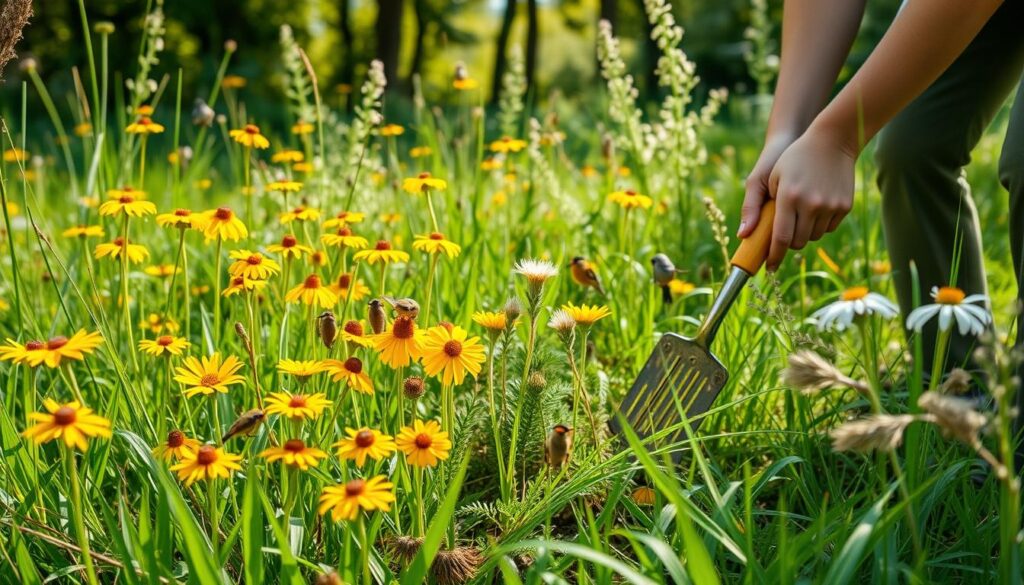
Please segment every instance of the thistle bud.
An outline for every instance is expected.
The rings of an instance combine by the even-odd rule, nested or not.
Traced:
[[[113,34],[115,30],[115,26],[112,22],[106,21],[99,21],[94,24],[93,29],[95,33],[102,35],[109,35]]]
[[[413,400],[417,399],[423,395],[425,391],[425,385],[423,379],[419,377],[413,376],[405,379],[403,383],[403,393],[406,398]]]
[[[540,371],[533,371],[527,379],[527,388],[533,392],[541,392],[546,386],[547,382],[544,374]]]

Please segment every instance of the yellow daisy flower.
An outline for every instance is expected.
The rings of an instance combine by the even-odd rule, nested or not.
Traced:
[[[229,386],[244,382],[244,378],[236,373],[243,365],[235,356],[229,356],[222,362],[220,353],[215,353],[211,356],[198,359],[194,357],[187,357],[182,366],[176,368],[176,375],[174,379],[186,386],[184,393],[186,397],[191,397],[197,394],[209,395],[215,392],[225,393],[229,391]]]
[[[92,409],[82,406],[77,400],[62,405],[51,399],[44,399],[43,404],[48,413],[30,413],[29,418],[36,423],[21,434],[38,445],[56,439],[62,439],[68,448],[76,448],[85,452],[88,447],[88,438],[94,437],[109,438],[112,434],[109,420],[93,413]]]
[[[179,208],[173,212],[160,214],[156,216],[156,221],[158,225],[165,227],[170,227],[182,229],[193,228],[202,229],[203,223],[201,214],[193,213],[190,209]]]
[[[291,126],[291,133],[294,135],[304,135],[311,134],[315,130],[315,126],[311,123],[303,121],[301,121]]]
[[[368,247],[368,241],[363,237],[354,235],[351,229],[347,227],[342,227],[332,234],[325,234],[321,236],[321,241],[325,246],[344,248],[349,248],[359,250]]]
[[[130,124],[125,128],[125,132],[129,134],[140,134],[145,135],[162,133],[166,129],[163,125],[153,122],[148,116],[143,115],[138,118],[136,122]]]
[[[472,319],[475,323],[488,330],[494,332],[501,332],[506,328],[507,320],[506,316],[504,312],[488,312],[478,311],[473,314]]]
[[[275,181],[267,184],[266,189],[271,192],[292,193],[300,191],[303,187],[303,183],[295,181],[285,180],[287,181]]]
[[[304,161],[304,153],[298,150],[290,149],[289,150],[285,150],[274,153],[271,158],[272,162],[277,163],[296,163]]]
[[[475,377],[481,371],[481,364],[486,360],[483,345],[479,343],[479,337],[468,337],[467,331],[457,326],[450,328],[443,326],[435,326],[428,329],[421,343],[424,371],[431,376],[440,376],[444,385],[458,385],[462,383],[467,373]]]
[[[123,214],[132,217],[140,217],[157,213],[155,203],[144,200],[145,192],[136,190],[130,187],[123,187],[119,189],[112,189],[107,192],[109,200],[100,205],[99,212],[101,216],[119,216]]]
[[[320,497],[319,514],[324,515],[330,511],[333,521],[347,520],[352,521],[358,518],[360,510],[389,512],[391,504],[396,500],[393,491],[394,485],[387,481],[385,476],[379,475],[368,480],[360,479],[354,479],[342,484],[326,487]]]
[[[202,218],[204,234],[207,240],[211,240],[219,238],[232,241],[238,241],[248,236],[248,230],[244,224],[234,213],[230,208],[223,207],[203,212]]]
[[[247,84],[247,79],[239,75],[225,75],[221,83],[221,87],[225,89],[237,89],[244,88]]]
[[[246,292],[258,291],[262,290],[267,286],[267,282],[263,280],[255,280],[247,278],[243,276],[233,276],[230,280],[228,286],[220,293],[225,297],[229,297]]]
[[[382,333],[373,336],[375,349],[380,353],[380,358],[383,363],[393,368],[408,366],[412,361],[420,358],[422,354],[421,344],[424,337],[424,333],[416,328],[415,321],[407,317],[399,316],[394,321],[389,328]]]
[[[514,139],[508,136],[505,136],[500,139],[491,143],[490,148],[491,151],[497,153],[516,153],[521,151],[526,148],[527,144],[523,139]]]
[[[91,353],[104,342],[100,332],[87,333],[84,329],[80,329],[70,338],[62,336],[54,337],[45,342],[34,340],[21,344],[8,337],[6,345],[0,347],[0,361],[11,361],[16,364],[25,363],[32,367],[37,367],[42,364],[54,369],[60,366],[63,359],[82,361],[85,355]]]
[[[624,190],[622,191],[616,191],[609,195],[608,200],[618,205],[622,208],[627,210],[637,208],[641,208],[645,209],[650,208],[653,204],[653,200],[649,197],[632,190]]]
[[[274,244],[267,246],[268,252],[280,254],[286,259],[299,259],[304,255],[312,254],[313,250],[311,247],[300,244],[295,236],[290,234],[284,236],[279,244]]]
[[[415,158],[420,158],[428,156],[432,154],[432,149],[427,146],[417,146],[410,149],[409,153],[410,157]]]
[[[323,361],[326,369],[332,377],[335,382],[345,381],[348,387],[358,392],[370,395],[374,394],[374,388],[372,380],[364,370],[362,361],[356,357],[351,357],[343,361],[332,359]]]
[[[365,214],[363,213],[347,211],[342,211],[335,215],[334,217],[327,220],[322,224],[325,229],[330,229],[343,227],[349,224],[359,223],[365,220]]]
[[[294,466],[304,471],[317,466],[321,459],[327,458],[328,454],[317,448],[306,446],[302,439],[290,439],[279,447],[270,447],[259,454],[269,462],[282,461],[285,465]]]
[[[269,140],[260,133],[260,128],[253,124],[247,124],[244,128],[231,130],[229,134],[234,141],[248,148],[266,149],[270,145]]]
[[[350,428],[345,429],[348,436],[333,444],[337,451],[338,457],[344,460],[353,460],[357,466],[362,467],[368,456],[378,462],[395,451],[396,446],[392,437],[371,429],[364,427],[357,430]]]
[[[335,293],[340,300],[358,301],[370,294],[370,288],[357,278],[353,285],[353,277],[352,273],[342,273],[330,286],[331,291]]]
[[[415,419],[412,426],[406,426],[402,428],[395,440],[397,448],[405,454],[408,462],[417,467],[431,467],[436,466],[439,460],[444,460],[448,458],[452,445],[447,432],[442,431],[439,423],[435,421],[424,422]]]
[[[278,392],[269,394],[266,400],[266,413],[284,416],[296,421],[307,419],[312,420],[320,416],[326,408],[333,404],[323,393],[305,394],[290,394],[286,392]]]
[[[105,235],[102,227],[98,225],[79,225],[67,229],[62,232],[62,235],[67,238],[75,238],[102,237]]]
[[[129,242],[125,246],[125,239],[118,237],[109,243],[102,243],[97,245],[94,250],[94,257],[100,259],[108,256],[112,259],[117,259],[125,252],[130,262],[136,264],[140,263],[149,257],[149,252],[143,245],[133,244]]]
[[[280,214],[279,219],[282,224],[287,224],[296,221],[313,221],[319,219],[321,212],[317,209],[303,206],[299,206],[290,211]]]
[[[433,190],[442,191],[447,188],[447,183],[445,180],[433,177],[429,172],[421,172],[418,176],[404,179],[402,186],[403,190],[412,194],[418,194]]]
[[[379,135],[383,137],[390,137],[402,135],[404,133],[404,129],[402,126],[395,124],[389,124],[382,126],[379,130]]]
[[[159,278],[166,278],[181,273],[181,268],[171,264],[160,264],[148,266],[143,270],[147,275]]]
[[[194,453],[185,453],[179,463],[169,469],[178,473],[179,479],[185,482],[186,486],[191,486],[196,480],[208,479],[212,480],[218,477],[227,478],[235,471],[241,470],[241,466],[238,462],[243,458],[239,455],[235,455],[226,452],[222,449],[209,444],[200,446]]]
[[[29,152],[19,148],[12,148],[4,151],[3,156],[4,162],[20,162],[28,160],[29,156]]]
[[[278,363],[277,369],[281,372],[296,377],[299,381],[304,383],[309,378],[315,374],[327,371],[325,362],[317,360],[303,360],[281,359]]]
[[[249,279],[256,280],[265,280],[277,274],[281,268],[277,262],[263,255],[262,253],[241,249],[230,252],[229,257],[235,261],[228,268],[229,273],[233,276],[242,276]]]
[[[180,328],[178,323],[172,319],[162,317],[158,314],[154,313],[150,313],[147,318],[140,321],[139,326],[140,329],[147,330],[155,334],[159,334],[166,329],[169,332],[177,332]]]
[[[457,244],[446,239],[444,235],[438,232],[433,232],[427,235],[417,236],[413,243],[413,248],[430,254],[446,254],[450,260],[456,257],[461,253],[461,247]]]
[[[590,305],[584,304],[577,306],[570,302],[562,306],[562,310],[569,314],[578,325],[583,326],[589,326],[601,319],[610,315],[611,311],[606,306]]]
[[[186,457],[194,457],[196,452],[200,447],[200,443],[195,439],[187,437],[182,430],[173,430],[169,432],[166,440],[151,451],[156,458],[166,461],[170,461],[173,459],[180,460]]]
[[[319,276],[315,274],[311,274],[301,283],[286,293],[285,299],[287,302],[296,303],[300,302],[306,305],[316,305],[321,308],[332,308],[338,301],[338,297],[328,288],[323,285]]]
[[[396,262],[408,262],[410,255],[406,252],[392,249],[391,243],[385,240],[379,240],[372,249],[360,250],[353,255],[353,260],[358,261],[356,262],[365,260],[368,264],[373,265],[379,262],[383,264],[388,264]]]
[[[183,338],[169,335],[164,335],[152,340],[143,340],[139,342],[139,349],[144,352],[152,356],[179,356],[190,346],[190,342]]]

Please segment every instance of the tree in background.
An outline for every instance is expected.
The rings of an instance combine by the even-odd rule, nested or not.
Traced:
[[[400,60],[403,31],[404,0],[377,0],[378,10],[375,28],[377,43],[376,58],[381,61],[384,67],[384,73],[388,80],[397,80]],[[389,90],[397,84],[389,83]]]
[[[507,67],[507,56],[508,44],[517,8],[517,0],[506,0],[506,5],[503,13],[500,30],[496,41],[495,60],[492,72],[491,102],[496,104],[500,95],[502,80]]]

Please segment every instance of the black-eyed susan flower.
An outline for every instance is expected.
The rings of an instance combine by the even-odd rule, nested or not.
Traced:
[[[461,247],[457,244],[446,239],[442,233],[436,232],[432,232],[431,234],[416,236],[413,243],[413,248],[420,251],[430,254],[444,254],[450,259],[457,257],[461,251]]]
[[[325,516],[329,511],[334,521],[348,520],[352,521],[358,519],[360,510],[388,512],[391,505],[395,500],[392,483],[387,481],[386,476],[380,475],[367,480],[357,479],[325,488],[320,498],[318,513]]]
[[[472,319],[475,323],[492,333],[499,333],[505,330],[507,323],[507,318],[504,312],[490,312],[478,311],[473,314]]]
[[[267,285],[266,280],[258,280],[247,278],[243,276],[232,276],[228,284],[221,293],[223,297],[229,297],[243,293],[263,290]]]
[[[396,446],[392,437],[367,427],[358,429],[346,428],[345,431],[348,436],[333,444],[339,458],[345,460],[353,460],[357,466],[362,467],[368,456],[378,462],[395,451]]]
[[[470,91],[479,87],[478,81],[472,78],[468,77],[461,79],[457,77],[452,82],[452,88],[458,91]]]
[[[589,327],[599,320],[610,315],[611,311],[608,307],[601,305],[592,305],[582,304],[578,306],[570,302],[566,304],[562,305],[562,310],[569,314],[577,324],[583,327]]]
[[[503,136],[501,139],[494,141],[490,144],[490,151],[497,153],[516,153],[521,151],[527,147],[527,142],[521,139],[515,139],[508,136]]]
[[[232,139],[236,142],[247,148],[265,149],[270,145],[269,140],[260,133],[260,128],[253,124],[248,124],[242,128],[231,130],[229,134]]]
[[[294,193],[299,191],[303,188],[303,183],[297,181],[285,180],[280,181],[274,181],[266,185],[266,190],[270,192],[287,193]]]
[[[145,200],[145,192],[128,187],[123,187],[119,189],[112,189],[107,192],[108,200],[100,205],[99,212],[101,216],[117,216],[126,215],[130,217],[140,217],[157,213],[155,204],[150,201]]]
[[[105,235],[102,227],[98,225],[78,225],[67,229],[62,232],[62,236],[66,238],[77,238],[102,237]]]
[[[327,253],[321,250],[314,249],[307,259],[308,264],[315,269],[327,266],[329,263],[329,257]]]
[[[337,304],[338,298],[332,290],[323,284],[320,277],[315,274],[311,274],[304,279],[304,281],[287,292],[285,300],[292,303],[301,303],[307,305],[314,305],[325,309],[330,308]]]
[[[310,255],[314,251],[311,247],[300,244],[294,235],[289,234],[284,236],[279,244],[272,244],[267,247],[268,252],[279,254],[286,259],[299,259],[304,255]]]
[[[357,279],[353,280],[353,273],[341,273],[330,286],[331,290],[342,300],[358,301],[366,297],[370,292],[370,288],[361,281]]]
[[[304,360],[282,359],[278,362],[277,370],[281,372],[295,377],[300,383],[304,383],[315,374],[323,372],[327,370],[325,363],[319,360]]]
[[[879,260],[870,262],[870,267],[873,274],[877,276],[884,276],[890,274],[892,270],[891,262],[887,260]]]
[[[333,217],[323,222],[323,227],[326,229],[330,229],[343,227],[349,224],[359,223],[365,220],[365,213],[346,211],[341,211]]]
[[[348,387],[358,392],[372,395],[374,391],[373,381],[364,370],[362,360],[356,357],[350,357],[344,361],[332,359],[324,361],[326,369],[335,382],[339,382],[344,381]]]
[[[412,194],[418,194],[433,190],[436,191],[444,191],[447,187],[447,181],[434,177],[428,172],[420,172],[417,176],[404,179],[402,186],[403,190]]]
[[[156,221],[159,226],[168,227],[183,229],[193,228],[202,229],[202,215],[195,213],[188,209],[183,208],[179,208],[172,212],[160,214],[156,216]]]
[[[297,135],[301,136],[310,134],[314,131],[315,127],[312,123],[305,121],[299,121],[291,127],[291,132],[293,135]]]
[[[280,214],[279,219],[282,224],[287,224],[296,221],[315,221],[320,217],[321,213],[318,209],[304,206],[299,206],[291,210]]]
[[[190,342],[183,338],[170,335],[163,335],[151,340],[143,340],[139,342],[139,349],[146,354],[153,356],[179,356],[190,346]]]
[[[87,122],[83,122],[75,125],[73,131],[76,136],[81,137],[89,136],[92,134],[93,128],[91,124]]]
[[[300,162],[292,164],[292,170],[297,173],[302,173],[307,174],[313,172],[314,168],[313,164],[307,161]]]
[[[152,105],[148,104],[139,104],[134,110],[135,115],[142,116],[151,116],[155,111]]]
[[[271,158],[272,162],[277,163],[283,163],[288,164],[301,162],[305,159],[304,154],[301,150],[288,149],[288,150],[279,151],[273,154]]]
[[[330,234],[323,234],[320,241],[326,246],[331,247],[348,248],[358,250],[368,247],[368,242],[365,238],[355,235],[349,227],[342,227]]]
[[[353,260],[358,261],[365,261],[372,266],[377,263],[388,264],[398,262],[408,262],[409,258],[409,254],[403,251],[393,249],[391,243],[386,240],[379,240],[373,248],[359,251],[353,255]]]
[[[415,321],[408,317],[398,316],[387,330],[373,336],[375,350],[379,351],[381,362],[393,368],[407,367],[412,361],[421,357],[424,332],[416,328]]]
[[[216,209],[208,210],[202,214],[202,227],[205,237],[209,240],[220,238],[224,240],[237,241],[248,236],[248,231],[245,225],[230,208],[221,207]]]
[[[208,444],[200,446],[194,453],[185,453],[178,464],[173,465],[170,469],[178,474],[180,480],[184,481],[188,487],[198,480],[222,478],[228,478],[234,471],[241,470],[240,460],[242,456],[228,453],[221,448]]]
[[[221,84],[222,89],[239,89],[244,88],[247,84],[247,79],[239,75],[230,74],[223,77]]]
[[[428,329],[421,343],[424,370],[428,375],[440,377],[444,385],[458,385],[462,383],[467,373],[475,377],[480,371],[485,358],[483,345],[479,341],[479,337],[468,337],[467,331],[456,325],[450,328],[443,326],[435,326]]]
[[[169,432],[165,441],[156,446],[152,451],[153,455],[157,458],[165,461],[180,460],[186,457],[193,457],[200,447],[200,443],[195,439],[187,437],[183,431],[175,429]]]
[[[673,296],[684,296],[696,290],[696,286],[692,283],[676,278],[673,278],[668,285],[668,289]]]
[[[872,292],[866,286],[855,286],[844,291],[838,300],[820,309],[811,315],[816,320],[818,328],[822,330],[833,328],[839,331],[844,330],[852,324],[857,316],[878,315],[885,319],[890,319],[898,315],[898,310],[894,303],[881,294]]]
[[[582,176],[586,178],[590,178],[597,177],[599,174],[598,170],[592,165],[588,164],[581,167],[581,172]]]
[[[280,269],[280,265],[275,261],[263,255],[262,253],[242,249],[229,252],[229,257],[235,261],[228,268],[229,273],[233,276],[242,276],[254,280],[265,280],[279,273]]]
[[[499,158],[490,157],[483,160],[480,165],[481,170],[488,171],[493,171],[501,169],[503,165],[503,161]]]
[[[143,245],[127,242],[121,237],[117,237],[111,242],[98,244],[94,250],[94,257],[98,259],[109,257],[112,259],[116,259],[120,258],[122,254],[126,254],[129,261],[134,264],[140,263],[149,257],[149,252]]]
[[[379,217],[380,221],[387,225],[392,225],[397,223],[402,220],[402,215],[399,213],[391,212],[386,213],[382,213]]]
[[[165,331],[172,333],[178,331],[180,328],[179,324],[171,318],[160,315],[156,313],[150,313],[147,317],[139,322],[139,328],[155,334],[159,334]]]
[[[181,273],[181,268],[171,264],[159,264],[147,266],[143,271],[148,275],[157,278],[166,278]]]
[[[961,289],[949,286],[931,288],[931,295],[935,302],[913,310],[906,319],[906,328],[920,333],[926,323],[937,316],[939,332],[950,331],[955,321],[960,335],[980,335],[992,321],[992,316],[987,307],[989,300],[984,294],[974,294],[968,295]]]
[[[4,162],[12,163],[15,162],[22,162],[28,160],[30,155],[28,151],[16,147],[14,148],[8,149],[3,152],[3,158]]]
[[[286,465],[296,467],[304,471],[319,464],[320,460],[328,457],[327,453],[317,448],[308,446],[300,439],[294,438],[288,440],[279,447],[272,447],[261,452],[260,456],[271,462],[280,461]]]
[[[266,401],[266,413],[271,414],[277,414],[296,421],[308,419],[313,420],[322,414],[324,410],[333,403],[322,393],[306,394],[298,393],[292,394],[285,392],[277,392],[269,395]]]
[[[219,353],[215,353],[211,356],[199,359],[195,357],[187,357],[181,366],[176,368],[175,380],[185,385],[184,393],[186,397],[191,397],[197,394],[209,395],[215,392],[226,393],[231,385],[244,382],[244,378],[236,373],[244,365],[234,356],[228,356],[223,362]]]
[[[51,399],[45,399],[43,403],[46,413],[30,413],[29,418],[36,423],[21,434],[38,445],[56,439],[62,439],[68,448],[76,448],[85,452],[88,447],[88,439],[93,437],[108,438],[112,435],[109,421],[101,416],[94,414],[92,410],[75,401],[64,404],[60,404]]]
[[[64,359],[82,361],[85,355],[91,353],[104,342],[99,332],[87,333],[84,329],[80,329],[71,337],[58,336],[45,341],[31,340],[23,344],[9,338],[6,345],[0,347],[0,360],[27,364],[32,367],[37,367],[42,364],[53,369],[59,367]]]
[[[421,158],[426,157],[431,155],[433,151],[429,146],[415,146],[409,150],[409,154],[412,159]]]
[[[146,115],[142,115],[134,122],[130,124],[125,128],[125,132],[129,134],[139,134],[143,135],[154,134],[158,134],[164,132],[165,128],[163,125],[155,122]]]
[[[653,204],[653,200],[648,196],[642,194],[630,189],[631,190],[624,190],[616,191],[609,195],[608,200],[618,205],[622,208],[628,210],[636,208],[649,209]]]
[[[441,430],[440,424],[436,421],[425,422],[416,419],[412,425],[403,427],[395,439],[397,448],[404,453],[408,462],[417,467],[432,467],[437,465],[438,461],[447,459],[452,446],[447,432]]]

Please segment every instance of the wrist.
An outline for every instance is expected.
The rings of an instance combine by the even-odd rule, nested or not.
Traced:
[[[866,140],[862,140],[858,120],[845,120],[835,114],[831,108],[826,108],[809,126],[806,133],[813,136],[815,140],[830,144],[850,157],[855,160],[859,155]]]

